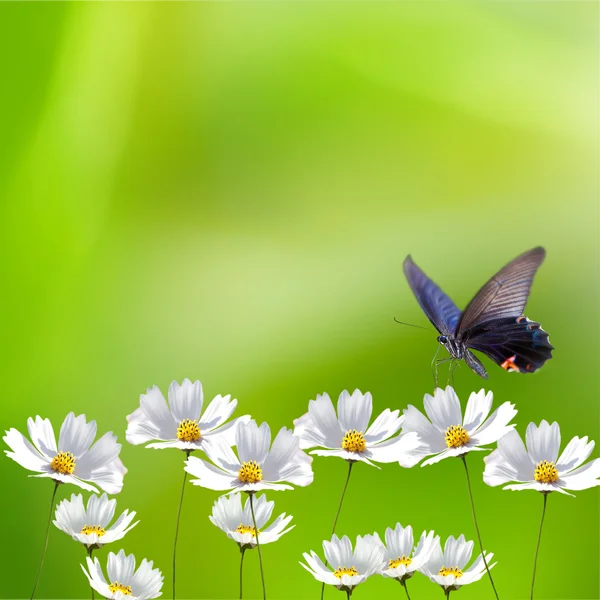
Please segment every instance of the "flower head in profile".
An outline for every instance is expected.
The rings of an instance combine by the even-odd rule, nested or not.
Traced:
[[[159,441],[148,444],[148,448],[162,449],[167,448],[176,448],[189,452],[196,450],[205,450],[208,442],[219,438],[232,446],[234,439],[237,422],[247,422],[250,417],[246,415],[225,423],[232,415],[237,405],[237,400],[232,400],[230,395],[225,396],[217,395],[203,411],[203,391],[200,381],[192,382],[185,378],[181,385],[176,380],[170,384],[168,394],[169,404],[157,386],[148,389],[146,393],[140,396],[140,407],[127,417],[128,425],[126,432],[126,441],[136,445],[155,440]]]
[[[160,596],[163,583],[163,576],[160,570],[153,567],[153,562],[143,559],[136,571],[136,562],[133,554],[127,555],[121,549],[118,554],[109,552],[107,562],[107,577],[104,576],[100,561],[96,558],[86,558],[87,569],[81,565],[83,571],[89,581],[90,586],[104,597],[113,600],[150,600]]]
[[[55,512],[55,518],[53,522],[56,527],[69,535],[75,540],[80,542],[88,548],[99,548],[104,545],[123,538],[139,521],[132,523],[136,513],[125,510],[111,526],[110,523],[114,516],[116,505],[116,499],[109,500],[105,493],[101,496],[91,495],[85,508],[82,495],[73,494],[70,500],[62,500],[58,505]]]
[[[505,486],[505,490],[517,490],[532,489],[543,493],[558,492],[571,496],[566,490],[577,491],[600,486],[600,459],[596,459],[584,464],[593,451],[595,443],[586,437],[573,437],[559,456],[561,440],[559,424],[555,422],[551,425],[545,420],[538,426],[533,423],[529,424],[526,431],[526,448],[517,431],[512,431],[498,441],[498,447],[485,460],[484,481],[491,486],[498,486],[512,481],[517,483]]]
[[[432,581],[438,584],[445,590],[454,591],[465,585],[478,581],[486,574],[485,564],[481,554],[470,566],[466,568],[471,559],[473,547],[473,541],[466,541],[463,534],[456,540],[452,535],[447,539],[443,551],[442,550],[439,538],[435,539],[433,549],[426,564],[419,570]],[[490,564],[493,553],[484,553],[489,569],[493,568],[496,563]]]
[[[309,402],[308,412],[294,421],[294,435],[300,439],[300,448],[307,449],[318,447],[323,449],[313,450],[311,454],[323,456],[337,456],[351,462],[360,461],[376,467],[373,463],[387,463],[396,462],[405,467],[413,466],[418,460],[413,456],[421,446],[417,434],[396,435],[402,426],[403,419],[398,410],[385,409],[369,426],[372,414],[372,397],[370,393],[363,394],[357,389],[351,395],[345,389],[339,397],[336,411],[328,394],[318,395],[316,399]]]
[[[253,419],[246,423],[240,423],[236,429],[235,442],[237,449],[237,455],[230,446],[219,440],[209,445],[206,450],[207,456],[214,464],[195,457],[188,457],[185,470],[197,479],[190,481],[196,485],[219,491],[242,492],[254,493],[263,490],[285,490],[294,489],[289,485],[306,486],[313,482],[313,474],[311,466],[312,459],[299,448],[299,440],[285,427],[280,430],[271,447],[271,434],[269,426],[263,422],[259,428]]]
[[[116,494],[122,490],[124,476],[127,471],[119,457],[121,446],[111,432],[106,433],[94,444],[97,428],[95,421],[87,422],[85,415],[76,416],[70,412],[61,426],[58,445],[51,422],[38,416],[34,419],[29,418],[27,424],[32,443],[14,427],[5,433],[3,440],[12,450],[4,452],[24,468],[39,473],[33,477],[50,478],[59,483],[72,483],[88,491],[97,492],[96,485],[108,494]]]
[[[349,538],[345,536],[340,539],[335,534],[330,541],[323,541],[324,554],[327,562],[330,566],[326,566],[319,556],[313,551],[303,554],[306,563],[300,563],[314,578],[323,583],[334,586],[339,590],[351,593],[355,587],[374,574],[381,572],[385,565],[384,554],[381,541],[373,535],[358,536],[354,549]]]
[[[482,451],[484,446],[496,442],[514,428],[515,424],[509,424],[517,413],[512,403],[505,402],[488,417],[492,406],[493,396],[491,391],[486,394],[483,389],[470,395],[463,418],[460,402],[453,388],[449,385],[446,389],[436,388],[433,396],[426,394],[424,398],[424,407],[427,417],[410,404],[404,411],[403,434],[414,431],[418,434],[423,445],[416,451],[417,461],[426,456],[432,457],[423,462],[423,466],[433,464],[449,457],[462,456],[471,451]]]
[[[224,532],[243,549],[253,549],[257,543],[257,533],[254,527],[249,498],[247,498],[242,509],[242,500],[240,494],[223,495],[213,504],[212,515],[208,517],[212,523]],[[254,508],[258,530],[258,541],[261,546],[265,544],[277,541],[280,537],[295,527],[288,527],[292,517],[284,513],[278,516],[269,526],[264,527],[270,519],[274,508],[274,501],[266,501],[266,496],[262,495],[254,497]]]

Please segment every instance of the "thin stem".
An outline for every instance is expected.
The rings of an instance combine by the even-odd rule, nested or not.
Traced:
[[[177,516],[174,540],[173,555],[173,560],[172,569],[173,575],[172,584],[173,600],[175,600],[176,596],[176,562],[177,544],[179,531],[179,527],[186,482],[187,478],[187,471],[184,470],[184,475],[182,485],[180,498]],[[189,457],[190,451],[186,451],[187,458]]]
[[[89,548],[88,546],[87,552],[90,559],[92,559],[92,555],[93,551],[94,548],[90,546]],[[95,600],[94,588],[90,585],[92,600]]]
[[[534,591],[536,572],[537,562],[540,545],[542,535],[542,531],[546,510],[547,500],[548,494],[543,492],[544,501],[543,499],[543,509],[540,524],[537,542],[535,554],[534,559],[533,572],[531,590],[530,599],[533,600],[534,596]]]
[[[351,596],[351,592],[347,589],[346,588],[347,600],[349,600]]]
[[[51,499],[50,506],[49,516],[46,528],[45,539],[37,576],[36,580],[30,599],[33,600],[40,580],[43,565],[48,544],[50,524],[51,522],[54,505],[55,498],[59,484],[59,482],[55,480],[55,484]]]
[[[449,599],[451,591],[448,587],[446,590],[445,588],[445,595],[447,599]]]
[[[481,552],[482,559],[492,586],[496,599],[499,600],[499,596],[494,583],[487,561],[484,550],[481,536],[476,516],[475,507],[472,491],[469,473],[466,461],[466,456],[464,453],[461,457],[465,470],[471,504],[473,518],[476,530],[478,540]]]
[[[410,600],[411,600],[410,597],[408,590],[406,581],[400,581],[401,585],[404,589],[406,593],[407,599]]]
[[[251,512],[253,520],[253,524],[256,537],[256,545],[258,552],[262,584],[263,592],[263,600],[266,600],[266,589],[261,551],[259,541],[259,532],[255,516],[253,502],[253,494],[250,492],[249,496]]]
[[[244,555],[246,550],[245,548],[241,548],[240,570],[239,571],[239,596],[240,600],[242,600],[243,596],[243,569]]]

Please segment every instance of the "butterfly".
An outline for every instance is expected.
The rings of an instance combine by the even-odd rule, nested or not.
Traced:
[[[539,323],[530,320],[523,315],[535,274],[546,256],[543,247],[537,247],[522,254],[510,262],[491,278],[477,293],[462,313],[454,303],[413,261],[410,255],[406,257],[403,266],[406,278],[423,311],[440,334],[436,340],[449,351],[451,361],[464,359],[468,366],[478,375],[487,379],[488,375],[484,365],[470,350],[480,351],[508,372],[532,373],[541,368],[552,356],[553,347],[549,341],[549,337]]]

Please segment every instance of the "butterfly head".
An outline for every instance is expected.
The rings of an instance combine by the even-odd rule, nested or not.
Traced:
[[[448,340],[448,337],[445,335],[439,335],[437,339],[438,342],[443,345],[447,344]]]

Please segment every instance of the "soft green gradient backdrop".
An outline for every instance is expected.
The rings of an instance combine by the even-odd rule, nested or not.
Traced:
[[[392,318],[427,325],[402,275],[401,262],[408,252],[462,307],[492,272],[522,251],[542,243],[549,253],[534,286],[526,314],[542,322],[556,347],[555,358],[533,377],[508,374],[486,361],[496,402],[516,401],[520,432],[532,420],[559,420],[564,440],[578,434],[600,438],[598,404],[598,5],[594,3],[247,3],[181,4],[1,4],[0,11],[2,145],[0,149],[2,312],[4,316],[2,430],[14,425],[24,432],[28,415],[48,416],[58,428],[67,412],[84,413],[124,442],[125,416],[137,407],[139,394],[154,383],[165,390],[172,379],[201,378],[207,396],[230,393],[239,399],[239,411],[269,422],[274,432],[306,411],[308,400],[324,390],[336,397],[343,388],[372,391],[376,411],[420,403],[432,386],[429,364],[436,347],[434,334],[395,325]],[[338,531],[354,536],[402,523],[442,534],[475,536],[461,463],[449,460],[428,468],[356,466]],[[599,598],[599,493],[592,490],[551,498],[539,564],[537,598]],[[269,598],[316,598],[319,585],[297,565],[303,551],[317,550],[328,535],[347,468],[341,460],[317,458],[312,487],[271,495],[277,510],[293,514],[297,529],[264,551]],[[142,522],[123,542],[124,549],[154,560],[166,575],[165,597],[170,597],[172,538],[184,456],[174,451],[147,450],[124,443],[122,457],[129,470],[117,506],[137,510]],[[480,455],[470,457],[484,541],[500,562],[494,573],[503,600],[527,597],[542,497],[485,487]],[[2,458],[2,598],[29,596],[38,562],[51,486]],[[183,511],[178,579],[180,598],[231,598],[237,595],[238,549],[206,519],[217,493],[189,486]],[[39,598],[89,597],[79,566],[84,550],[53,528]],[[376,578],[356,591],[356,599],[403,597],[398,584]],[[457,372],[457,388],[463,399],[484,383],[464,367]],[[411,581],[413,599],[442,598],[442,593],[420,576]],[[256,554],[246,562],[247,598],[260,595]],[[492,598],[489,582],[484,580],[457,593],[462,600]],[[79,490],[61,487],[60,497]]]

